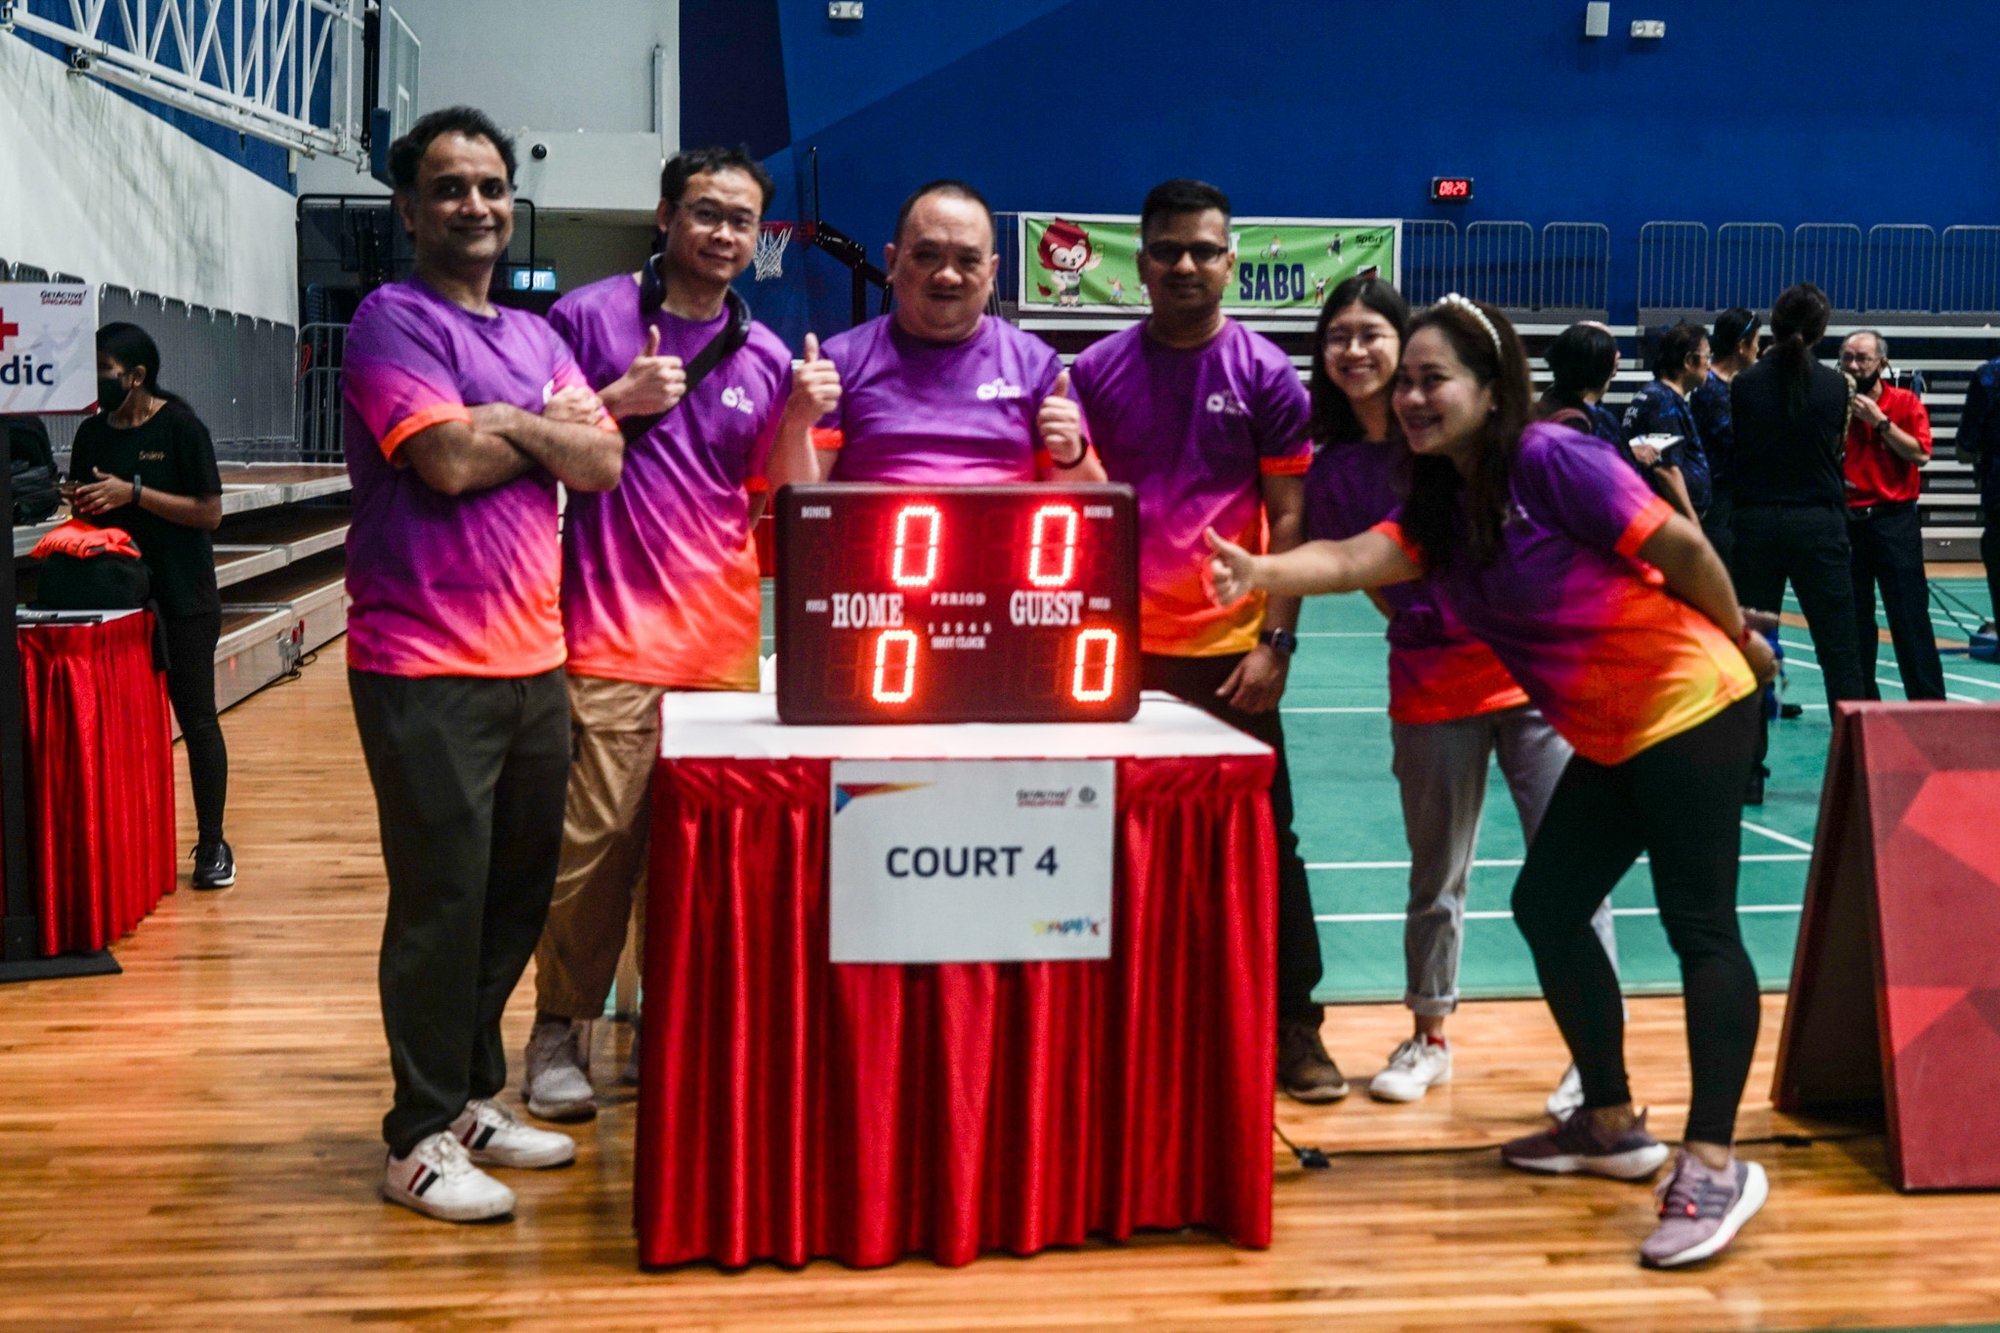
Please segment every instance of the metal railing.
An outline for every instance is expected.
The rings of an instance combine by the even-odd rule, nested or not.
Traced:
[[[1609,311],[1610,229],[1602,223],[1550,222],[1543,227],[1540,238],[1538,306],[1545,316],[1562,314],[1605,320]]]
[[[1718,311],[1742,306],[1758,313],[1766,312],[1787,285],[1788,237],[1783,227],[1775,223],[1731,222],[1721,225],[1714,235],[1712,281],[1709,293],[1710,307]]]
[[[1462,295],[1502,307],[1519,308],[1533,306],[1536,288],[1536,237],[1531,225],[1522,221],[1477,221],[1465,229],[1459,286]]]
[[[316,323],[303,326],[299,331],[296,412],[297,436],[301,461],[335,463],[343,461],[343,402],[341,376],[347,327],[346,323]]]
[[[1656,221],[1642,225],[1638,245],[1637,305],[1640,322],[1662,321],[1673,314],[1707,309],[1709,286],[1709,231],[1705,224],[1693,221]]]
[[[1791,283],[1814,283],[1824,292],[1834,312],[1849,314],[1862,311],[1863,234],[1858,225],[1839,223],[1805,223],[1794,228],[1791,239]]]
[[[299,456],[292,398],[298,344],[292,326],[106,284],[98,290],[98,323],[130,322],[146,330],[161,348],[161,385],[184,399],[209,429],[219,458],[236,461],[293,460]],[[0,262],[0,277],[11,281],[81,283],[82,279],[27,264]],[[66,454],[81,417],[47,417],[52,444],[59,454]]]
[[[1459,231],[1451,220],[1405,220],[1402,231],[1401,291],[1413,306],[1433,303],[1457,287],[1459,279]]]
[[[2000,315],[2000,226],[1957,225],[1945,228],[1941,239],[1937,290],[1934,298],[1935,312],[1941,315]]]

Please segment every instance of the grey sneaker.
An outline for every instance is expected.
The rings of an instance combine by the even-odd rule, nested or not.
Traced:
[[[1308,1104],[1322,1104],[1337,1101],[1349,1094],[1349,1085],[1325,1050],[1316,1023],[1303,1020],[1280,1020],[1277,1044],[1277,1082],[1281,1091],[1296,1101]]]
[[[1578,1109],[1551,1128],[1509,1142],[1500,1150],[1504,1163],[1515,1168],[1549,1174],[1589,1173],[1624,1180],[1642,1180],[1654,1174],[1669,1156],[1669,1148],[1645,1132],[1645,1113],[1641,1113],[1631,1128],[1617,1132],[1601,1131],[1590,1114]]]
[[[588,1077],[589,1021],[538,1019],[532,1029],[526,1052],[523,1094],[528,1111],[538,1118],[557,1122],[587,1120],[596,1114],[594,1090]]]
[[[1762,1208],[1769,1193],[1767,1175],[1761,1166],[1732,1156],[1730,1163],[1720,1170],[1711,1168],[1683,1148],[1677,1156],[1673,1172],[1658,1189],[1660,1224],[1640,1248],[1640,1262],[1647,1267],[1666,1268],[1691,1264],[1718,1254],[1729,1245],[1742,1226]]]

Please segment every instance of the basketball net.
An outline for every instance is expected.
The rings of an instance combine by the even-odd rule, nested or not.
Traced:
[[[794,229],[792,223],[767,221],[761,224],[753,257],[755,280],[762,281],[781,276],[783,256],[791,240]]]

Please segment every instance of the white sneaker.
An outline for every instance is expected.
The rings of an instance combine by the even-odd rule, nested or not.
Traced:
[[[1573,1062],[1566,1070],[1557,1087],[1545,1101],[1545,1111],[1550,1118],[1560,1122],[1583,1105],[1583,1093],[1579,1071]]]
[[[565,1134],[534,1128],[521,1123],[503,1103],[492,1099],[471,1100],[451,1126],[451,1134],[464,1146],[471,1161],[479,1165],[524,1168],[543,1168],[569,1164],[575,1157],[575,1142]]]
[[[1452,1068],[1450,1046],[1414,1035],[1397,1047],[1385,1068],[1370,1081],[1368,1092],[1377,1100],[1396,1102],[1412,1102],[1421,1099],[1429,1088],[1450,1082]]]
[[[422,1140],[405,1158],[388,1155],[381,1191],[384,1199],[443,1221],[468,1222],[502,1217],[514,1211],[514,1191],[477,1168],[458,1139],[443,1130]]]
[[[596,1114],[594,1091],[588,1075],[588,1057],[591,1029],[589,1021],[539,1020],[533,1026],[525,1055],[523,1094],[529,1112],[539,1118],[552,1121],[587,1120]]]

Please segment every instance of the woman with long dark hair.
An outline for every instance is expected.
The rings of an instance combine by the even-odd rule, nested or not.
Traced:
[[[1391,737],[1411,864],[1404,934],[1406,994],[1415,1029],[1369,1083],[1370,1095],[1382,1101],[1412,1102],[1453,1076],[1453,1054],[1443,1031],[1457,1004],[1465,902],[1492,758],[1496,755],[1520,818],[1524,839],[1530,842],[1571,751],[1493,654],[1444,612],[1425,584],[1416,581],[1388,586],[1370,595],[1388,621]],[[1305,482],[1307,538],[1338,541],[1367,531],[1397,510],[1407,496],[1412,458],[1392,417],[1390,398],[1410,310],[1394,286],[1378,278],[1356,276],[1333,289],[1318,320],[1309,383],[1314,458]],[[1572,1066],[1548,1101],[1549,1113],[1561,1116],[1581,1102],[1581,1085]],[[1593,916],[1593,926],[1615,959],[1609,901]]]
[[[1764,357],[1735,376],[1729,386],[1734,441],[1729,471],[1734,502],[1732,567],[1746,605],[1776,611],[1789,580],[1805,616],[1829,702],[1866,697],[1850,568],[1843,459],[1850,391],[1845,375],[1819,361],[1814,351],[1826,332],[1830,311],[1825,294],[1809,282],[1789,288],[1774,302],[1770,322],[1773,345]]]
[[[1726,571],[1697,526],[1652,492],[1609,445],[1552,423],[1530,423],[1531,389],[1521,341],[1498,309],[1453,295],[1413,319],[1392,403],[1414,461],[1409,498],[1397,515],[1356,537],[1259,557],[1209,533],[1216,597],[1227,602],[1256,589],[1295,595],[1368,589],[1423,579],[1445,609],[1488,646],[1576,752],[1561,776],[1515,886],[1512,906],[1552,1012],[1582,1075],[1584,1104],[1552,1128],[1506,1144],[1502,1160],[1522,1170],[1649,1178],[1669,1156],[1633,1105],[1624,1067],[1622,1003],[1616,975],[1589,923],[1594,912],[1641,853],[1647,854],[1662,923],[1682,967],[1693,1087],[1684,1145],[1660,1191],[1660,1224],[1639,1251],[1648,1266],[1675,1267],[1719,1253],[1767,1197],[1765,1172],[1733,1154],[1734,1120],[1755,1045],[1759,1014],[1756,975],[1742,943],[1736,913],[1741,797],[1756,740],[1758,680],[1774,667],[1769,645],[1747,626]]]
[[[220,523],[222,488],[210,433],[184,400],[160,387],[160,351],[150,335],[130,322],[102,326],[96,337],[100,414],[84,422],[75,437],[69,471],[75,512],[92,523],[129,532],[149,571],[168,646],[167,689],[186,744],[199,830],[192,883],[196,889],[221,889],[235,882],[234,856],[222,833],[227,781],[227,752],[216,711],[214,670],[221,618],[210,534]]]

